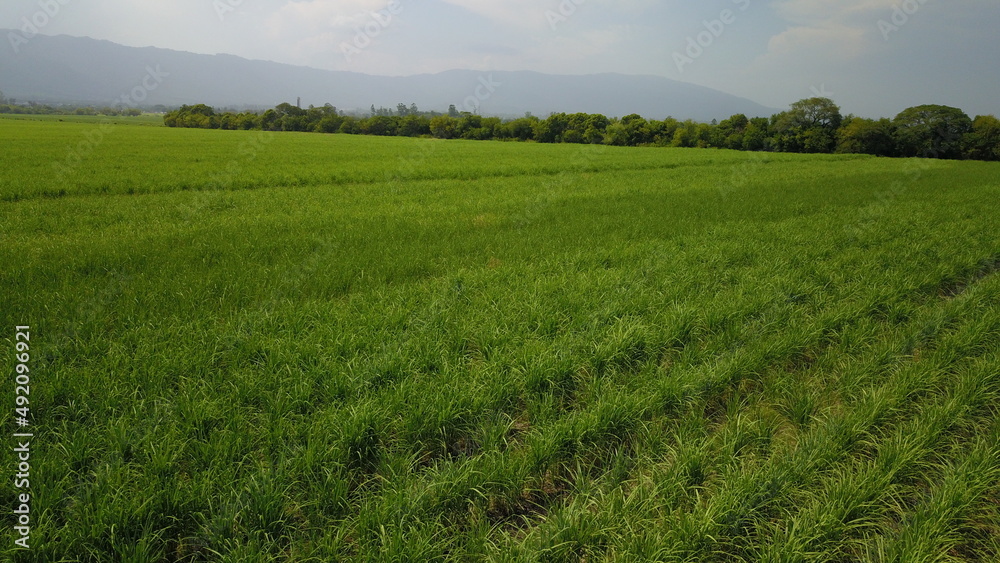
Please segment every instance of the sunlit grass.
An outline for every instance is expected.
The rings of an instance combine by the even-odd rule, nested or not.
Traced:
[[[705,150],[627,149],[365,137],[251,133],[118,127],[58,185],[49,172],[88,124],[0,122],[13,141],[0,162],[0,315],[6,325],[32,324],[37,354],[31,404],[36,433],[33,551],[7,554],[16,561],[367,561],[978,560],[997,558],[996,412],[1000,307],[1000,167],[985,163],[768,155]],[[15,491],[7,481],[1,502],[12,506]]]

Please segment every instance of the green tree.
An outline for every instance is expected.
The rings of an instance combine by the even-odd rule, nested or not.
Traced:
[[[496,139],[499,133],[502,129],[503,124],[501,119],[497,117],[488,117],[481,120],[481,138],[484,140]]]
[[[347,134],[360,134],[361,132],[359,121],[356,117],[350,116],[344,116],[343,122],[341,124],[339,132]]]
[[[482,126],[482,118],[480,115],[467,112],[464,112],[461,117],[456,123],[453,136],[466,139],[479,140],[481,133],[479,130]]]
[[[578,129],[572,128],[566,130],[563,134],[562,138],[562,142],[566,143],[581,144],[585,143],[583,131]]]
[[[503,128],[504,132],[502,136],[521,141],[527,141],[533,139],[536,124],[538,123],[538,119],[534,117],[522,117],[507,123]]]
[[[651,126],[651,131],[654,136],[653,142],[659,146],[670,146],[677,129],[681,125],[674,117],[668,117],[658,125],[654,127]]]
[[[973,121],[971,130],[967,134],[965,140],[965,148],[968,158],[993,161],[1000,160],[1000,121],[994,115],[979,115]]]
[[[215,112],[213,108],[205,104],[199,104],[192,106],[183,105],[180,109],[181,114],[211,116],[215,115]]]
[[[711,138],[714,127],[707,123],[698,123],[689,119],[679,124],[675,132],[672,140],[670,146],[686,148],[706,148],[711,146]]]
[[[770,137],[769,124],[769,118],[757,117],[750,119],[743,136],[742,146],[743,150],[752,151],[760,151],[771,150],[772,146]]]
[[[588,114],[583,130],[583,142],[590,144],[600,144],[604,142],[605,133],[610,121],[607,117],[601,114]]]
[[[626,144],[630,146],[636,146],[648,143],[652,141],[652,135],[647,121],[637,114],[629,114],[621,119],[621,124],[624,128],[627,139]]]
[[[798,101],[792,104],[790,112],[794,125],[805,129],[817,127],[833,131],[841,125],[843,119],[838,106],[829,98],[817,97]]]
[[[954,159],[962,157],[965,137],[972,129],[972,121],[961,109],[939,105],[923,105],[906,109],[893,119],[893,124],[896,128],[896,138],[899,155],[906,157],[920,157]]]
[[[837,143],[836,152],[850,154],[867,154],[879,156],[896,156],[895,129],[891,121],[885,118],[878,120],[856,117],[849,117],[837,132]]]
[[[245,130],[260,129],[260,116],[253,113],[246,112],[239,115],[237,122],[238,129]]]
[[[713,132],[712,141],[713,146],[737,150],[743,149],[745,131],[749,123],[747,116],[743,114],[737,114],[720,122]]]
[[[562,137],[568,126],[569,121],[568,116],[564,113],[553,113],[547,119],[537,122],[535,129],[534,139],[539,142],[546,143],[557,143],[562,142]]]
[[[457,120],[451,116],[445,115],[437,116],[431,119],[430,124],[431,133],[434,137],[442,139],[449,139],[454,137],[456,124]]]
[[[335,133],[339,131],[344,120],[345,119],[335,114],[324,115],[315,125],[313,129],[317,132],[324,133]]]
[[[281,117],[287,116],[300,117],[307,115],[307,110],[305,110],[296,106],[286,102],[278,105],[274,108],[275,112]]]
[[[305,115],[283,115],[279,121],[281,131],[303,132],[309,130],[309,125],[308,120]]]
[[[269,109],[263,113],[260,119],[260,126],[262,130],[269,131],[275,131],[280,130],[280,121],[281,115],[273,109]]]
[[[775,148],[781,151],[814,153],[833,152],[836,145],[836,133],[843,120],[839,107],[829,98],[815,97],[794,102],[789,110],[772,117],[771,129]]]
[[[220,127],[220,121],[213,108],[203,104],[199,104],[192,106],[184,105],[180,108],[165,115],[164,120],[165,125],[172,127],[215,128]],[[92,112],[97,113],[93,108],[89,108]]]
[[[382,115],[378,115],[364,120],[360,123],[361,133],[369,135],[384,136],[395,136],[397,129],[396,121],[393,117]]]
[[[400,135],[414,137],[431,134],[430,124],[430,120],[425,117],[421,117],[415,112],[411,112],[406,117],[401,120],[398,132]]]
[[[305,116],[309,130],[315,130],[316,124],[326,115],[323,108],[318,108],[312,105],[311,104],[305,112]]]
[[[627,146],[629,139],[628,132],[625,126],[621,121],[616,119],[609,123],[605,130],[605,139],[603,143],[614,146]]]
[[[706,148],[711,147],[711,136],[715,126],[708,123],[698,123],[696,130],[696,148]]]
[[[563,134],[562,141],[568,143],[583,143],[588,142],[585,137],[585,133],[588,128],[589,115],[585,113],[575,113],[567,116],[566,128]]]
[[[698,124],[692,120],[688,119],[678,124],[671,142],[670,146],[674,147],[691,148],[698,146]]]

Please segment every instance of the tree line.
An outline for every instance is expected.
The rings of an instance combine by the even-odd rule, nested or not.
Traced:
[[[1000,120],[990,114],[971,118],[960,109],[941,105],[925,105],[908,108],[893,118],[872,119],[843,114],[831,99],[818,97],[797,101],[786,111],[771,116],[750,118],[740,113],[720,122],[704,123],[678,119],[648,120],[636,114],[616,118],[584,113],[554,113],[544,119],[529,115],[509,120],[456,111],[453,105],[447,114],[421,112],[413,105],[398,104],[397,110],[373,107],[369,116],[346,115],[330,104],[305,109],[285,103],[263,112],[219,113],[205,104],[185,106],[164,115],[166,126],[238,130],[289,131],[419,137],[450,139],[528,141],[551,143],[603,144],[617,146],[656,146],[718,148],[752,151],[867,154],[890,157],[920,157],[953,159],[1000,160]]]
[[[68,116],[75,115],[100,116],[127,117],[136,117],[143,114],[143,110],[138,108],[105,106],[101,107],[88,106],[58,107],[42,104],[31,103],[19,104],[14,100],[10,103],[0,103],[0,114],[31,115],[64,115]]]
[[[98,116],[133,117],[142,115],[143,109],[135,107],[126,107],[122,105],[110,106],[51,105],[29,101],[19,103],[15,98],[8,98],[0,90],[0,114],[37,115],[77,115]],[[161,105],[147,108],[155,112],[166,112],[170,108]]]

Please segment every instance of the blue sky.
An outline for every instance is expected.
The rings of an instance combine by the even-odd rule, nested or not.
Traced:
[[[394,75],[430,73],[453,69],[524,70],[569,74],[608,72],[657,75],[719,89],[777,108],[819,93],[833,98],[846,113],[890,117],[913,104],[938,103],[960,107],[970,114],[1000,114],[1000,2],[994,0],[633,0],[373,0],[5,0],[0,10],[0,28],[20,28],[24,18],[48,19],[40,33],[88,36],[133,46],[153,46],[208,54],[221,53],[327,69]],[[36,16],[47,5],[56,15],[44,18]]]

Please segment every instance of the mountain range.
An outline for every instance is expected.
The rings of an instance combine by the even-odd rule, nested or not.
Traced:
[[[752,116],[769,116],[777,110],[713,89],[656,76],[615,74],[561,75],[522,71],[487,71],[459,70],[408,76],[383,76],[343,71],[332,71],[242,58],[227,54],[205,55],[151,47],[137,48],[89,38],[36,35],[16,49],[0,47],[0,90],[9,98],[47,103],[114,105],[121,101],[140,106],[198,104],[235,108],[269,108],[283,102],[320,106],[329,103],[343,110],[367,110],[370,106],[394,108],[400,103],[417,105],[420,110],[444,111],[453,103],[459,110],[474,111],[484,115],[517,116],[530,112],[543,117],[552,112],[601,113],[615,118],[634,113],[659,120],[668,116],[705,121],[742,113]],[[3,38],[13,30],[0,30]]]

